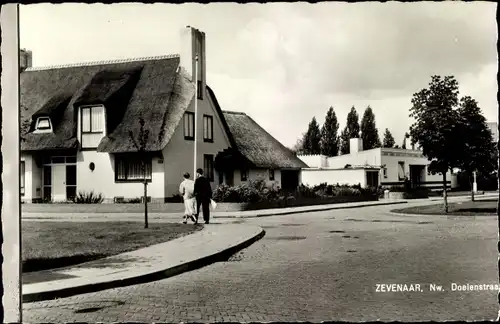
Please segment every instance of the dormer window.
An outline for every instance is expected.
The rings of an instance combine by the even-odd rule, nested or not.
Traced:
[[[104,106],[87,106],[85,107],[81,107],[81,142],[82,148],[92,149],[96,149],[104,135],[105,130],[104,123],[105,125],[104,114]]]
[[[52,130],[52,125],[49,117],[38,117],[36,121],[35,127],[35,131],[38,132],[51,132]]]

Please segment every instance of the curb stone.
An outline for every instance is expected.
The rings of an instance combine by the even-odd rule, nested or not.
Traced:
[[[21,302],[26,303],[70,297],[76,295],[100,291],[114,288],[118,288],[133,285],[147,283],[175,276],[186,272],[193,271],[217,262],[227,261],[231,256],[253,244],[265,236],[265,230],[259,227],[260,232],[244,241],[218,252],[190,261],[162,270],[144,274],[124,279],[116,279],[106,282],[90,283],[74,287],[63,288],[56,290],[23,294]]]
[[[250,216],[214,216],[214,218],[253,218],[264,217],[277,216],[295,214],[306,213],[326,211],[332,210],[343,209],[364,208],[378,206],[394,205],[399,204],[405,204],[409,201],[396,201],[392,202],[374,204],[366,205],[344,206],[335,206],[315,209],[303,210],[295,210],[284,212],[280,212],[268,213],[258,214]]]

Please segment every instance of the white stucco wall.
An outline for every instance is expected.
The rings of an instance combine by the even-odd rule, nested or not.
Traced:
[[[219,152],[230,147],[229,140],[223,128],[221,121],[207,90],[203,100],[198,100],[198,116],[194,117],[197,119],[197,164],[196,168],[204,168],[204,154],[209,154],[213,155],[214,159]],[[194,141],[184,139],[184,135],[183,120],[178,126],[169,142],[163,151],[164,159],[164,167],[165,173],[164,177],[165,189],[165,197],[171,197],[178,193],[178,188],[185,172],[189,172],[193,178],[194,167],[193,163],[194,155]],[[203,114],[213,116],[213,143],[203,142]],[[212,189],[218,184],[218,174],[214,170],[214,182],[212,182]],[[192,101],[187,111],[194,112],[194,101]]]
[[[328,167],[327,161],[327,157],[324,155],[298,155],[297,157],[301,160],[307,165],[311,168]]]
[[[302,169],[302,174],[301,176],[303,184],[311,186],[318,185],[325,182],[328,184],[334,185],[338,184],[341,185],[345,184],[350,185],[355,185],[359,184],[363,187],[367,186],[366,185],[366,177],[364,169],[321,169],[310,168],[306,169]]]
[[[398,162],[400,161],[404,162],[404,168],[405,174],[408,178],[410,175],[410,165],[425,165],[425,170],[422,174],[422,182],[431,182],[425,186],[433,186],[440,185],[432,182],[442,182],[442,174],[430,175],[427,174],[429,160],[425,157],[413,156],[422,154],[421,152],[416,150],[412,150],[390,149],[384,148],[382,155],[382,160],[381,164],[386,166],[387,172],[387,177],[382,176],[381,181],[382,183],[389,182],[398,182]],[[449,171],[446,176],[448,181],[452,181],[452,175]],[[403,156],[386,155],[388,154],[394,154],[407,155]],[[454,187],[456,186],[456,181],[453,181]]]
[[[115,182],[115,169],[114,156],[107,153],[101,153],[94,151],[80,151],[77,156],[77,193],[81,191],[93,191],[96,193],[102,193],[107,201],[111,200],[115,197],[134,198],[138,198],[143,196],[144,188],[142,183],[134,182]],[[155,157],[152,162],[152,180],[148,185],[148,195],[153,199],[163,198],[164,188],[164,181],[163,172],[164,164],[159,164],[159,158]],[[95,165],[94,171],[90,170],[89,165],[92,161]]]
[[[353,154],[349,154],[332,157],[328,157],[327,162],[329,168],[344,168],[347,163],[353,166],[362,166],[366,165],[375,166],[381,166],[381,148],[363,151]]]

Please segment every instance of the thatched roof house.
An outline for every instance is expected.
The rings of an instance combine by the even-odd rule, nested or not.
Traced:
[[[308,167],[303,161],[298,158],[287,148],[266,131],[250,117],[244,113],[240,112],[224,111],[224,117],[228,125],[230,132],[235,140],[238,151],[251,162],[253,166],[260,168],[277,169],[283,169],[287,168],[294,169],[306,168]]]
[[[78,148],[76,107],[84,105],[105,104],[107,119],[107,136],[103,138],[98,147],[98,152],[120,153],[137,151],[127,134],[130,130],[137,131],[139,126],[138,120],[141,116],[145,121],[145,130],[149,131],[149,139],[146,146],[146,151],[160,151],[168,142],[194,95],[194,86],[179,68],[179,55],[152,58],[56,67],[39,69],[29,68],[22,72],[20,78],[21,122],[24,126],[21,131],[21,151],[30,151]],[[53,133],[36,134],[31,132],[36,118],[41,115],[50,115],[53,125]]]

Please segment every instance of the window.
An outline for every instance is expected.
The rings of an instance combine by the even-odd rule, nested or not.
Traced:
[[[213,155],[204,155],[204,173],[208,180],[212,182],[213,180],[214,182],[214,170]]]
[[[21,161],[20,164],[20,193],[23,197],[25,193],[25,161]]]
[[[51,201],[51,185],[52,175],[51,170],[52,172],[52,167],[49,165],[45,165],[43,168],[43,199],[47,201]]]
[[[275,177],[274,171],[275,170],[271,169],[269,171],[269,179],[270,181],[274,181]]]
[[[203,89],[202,82],[203,81],[199,80],[197,82],[197,98],[201,100],[203,100]]]
[[[184,115],[184,138],[187,140],[194,140],[195,132],[195,121],[194,117],[195,117],[194,113],[190,112],[186,112]]]
[[[398,163],[398,179],[401,181],[405,179],[405,163],[401,161],[399,162]]]
[[[38,117],[36,124],[36,130],[39,131],[51,131],[52,129],[50,119],[49,117]]]
[[[241,181],[247,181],[248,179],[248,170],[246,169],[242,169],[241,171],[240,169],[241,177]]]
[[[104,131],[104,106],[98,106],[96,107],[81,107],[81,124],[82,144],[82,148],[96,148],[102,138]]]
[[[381,170],[383,170],[383,177],[386,178],[388,177],[387,172],[387,168],[385,167]]]
[[[142,163],[141,159],[137,156],[121,156],[117,155],[115,158],[115,181],[119,182],[128,181],[135,182],[139,182],[144,180],[144,174],[142,170]],[[146,178],[149,183],[152,179],[152,159],[149,157],[145,159],[145,170]]]
[[[213,142],[213,118],[212,116],[204,115],[203,117],[204,127],[203,125],[204,133],[204,141],[207,142]]]
[[[76,196],[77,175],[76,165],[66,165],[66,198],[69,200],[73,200]]]

